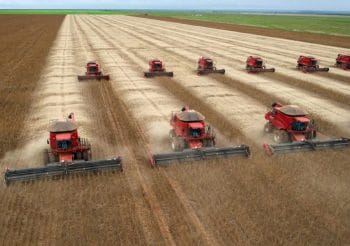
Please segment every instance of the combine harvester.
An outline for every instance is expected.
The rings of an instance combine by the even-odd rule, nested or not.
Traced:
[[[339,67],[345,70],[350,70],[350,55],[348,55],[338,54],[337,59],[336,57],[336,62],[335,66],[338,67]]]
[[[269,72],[275,72],[275,68],[266,68],[265,63],[262,58],[259,57],[249,56],[246,61],[246,70],[249,72],[247,73],[252,73]]]
[[[206,124],[204,116],[197,112],[184,107],[181,111],[172,113],[170,121],[171,128],[169,135],[169,141],[174,152],[159,154],[153,154],[150,159],[152,166],[166,166],[171,162],[189,160],[189,161],[196,160],[201,160],[216,157],[241,156],[250,157],[250,151],[249,147],[244,145],[233,147],[215,148],[215,135],[211,126]]]
[[[313,120],[309,119],[306,112],[298,106],[292,105],[288,105],[284,106],[278,103],[274,103],[272,106],[272,110],[265,114],[265,119],[268,120],[264,128],[265,133],[274,133],[273,139],[277,144],[264,144],[263,147],[268,155],[287,153],[297,151],[312,151],[330,148],[342,148],[350,146],[350,139],[345,138],[335,139],[328,139],[324,140],[316,139],[317,132]]]
[[[95,62],[91,61],[86,64],[86,70],[85,75],[79,75],[78,78],[79,81],[92,80],[108,80],[110,79],[109,75],[103,75],[101,71],[100,70],[99,65]]]
[[[144,73],[144,77],[149,78],[158,76],[162,76],[173,77],[173,72],[167,72],[162,61],[158,59],[153,59],[149,61],[149,71],[145,72]]]
[[[328,72],[329,70],[329,68],[320,68],[318,63],[319,63],[317,59],[311,56],[300,56],[297,62],[297,69],[301,70],[305,73],[312,72]]]
[[[198,75],[204,75],[208,74],[213,73],[225,74],[225,69],[217,69],[215,65],[214,66],[214,61],[210,58],[204,57],[200,57],[198,61],[197,74]]]
[[[87,139],[79,137],[77,129],[78,127],[75,121],[74,114],[72,113],[63,121],[54,120],[50,122],[49,127],[50,136],[47,142],[50,146],[50,150],[45,150],[46,160],[45,167],[39,167],[15,170],[6,170],[4,179],[7,185],[13,182],[20,181],[27,181],[52,176],[61,176],[68,175],[72,173],[93,172],[104,170],[122,170],[122,162],[120,157],[108,160],[91,160],[91,145]]]

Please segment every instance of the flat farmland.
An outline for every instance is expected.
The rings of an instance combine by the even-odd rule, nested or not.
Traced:
[[[15,144],[20,143],[20,129],[23,123],[24,118],[29,109],[32,99],[32,94],[36,87],[43,66],[44,66],[47,55],[56,36],[57,31],[60,26],[64,16],[48,16],[34,15],[30,16],[14,15],[7,15],[9,16],[0,15],[0,49],[3,62],[0,69],[0,108],[2,116],[0,122],[0,157],[2,157],[6,151],[16,148]]]
[[[338,151],[330,150],[319,152],[268,157],[263,151],[261,145],[272,140],[263,134],[264,114],[273,101],[296,104],[306,108],[317,121],[321,134],[327,137],[350,136],[350,73],[333,67],[337,53],[350,53],[348,49],[256,35],[127,16],[67,15],[64,19],[43,65],[31,91],[32,99],[24,106],[27,110],[12,115],[24,123],[10,126],[21,136],[10,143],[11,147],[4,150],[0,163],[2,170],[6,167],[18,168],[43,165],[43,151],[46,147],[47,125],[50,119],[60,118],[74,111],[80,126],[80,134],[90,139],[93,147],[93,159],[99,159],[122,155],[124,163],[124,173],[73,176],[57,180],[46,180],[0,187],[0,239],[2,244],[84,244],[95,245],[102,242],[108,245],[122,244],[129,245],[251,245],[346,244],[350,239],[349,149]],[[175,164],[167,168],[152,169],[148,162],[149,153],[171,151],[166,140],[170,129],[168,119],[171,111],[180,109],[185,104],[203,113],[217,132],[219,146],[250,144],[253,155],[250,159],[237,158]],[[328,74],[303,74],[295,69],[296,58],[302,53],[317,56],[322,65],[332,67]],[[84,72],[85,62],[95,59],[111,77],[109,81],[78,83],[76,76]],[[198,77],[195,73],[197,58],[203,55],[213,57],[219,66],[226,69],[226,75]],[[258,55],[267,59],[267,65],[278,69],[275,74],[248,74],[243,70],[247,55]],[[147,68],[148,59],[161,58],[169,71],[174,71],[174,78],[144,79],[143,73]],[[14,103],[22,97],[17,90],[12,90]],[[4,115],[11,110],[1,105]],[[16,75],[15,69],[9,66],[7,70]]]

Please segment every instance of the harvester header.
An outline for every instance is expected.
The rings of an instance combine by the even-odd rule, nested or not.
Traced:
[[[249,157],[251,153],[249,147],[245,145],[237,146],[219,148],[211,147],[195,149],[186,149],[181,152],[164,153],[160,154],[155,154],[151,155],[150,160],[152,166],[166,166],[176,161],[199,161],[214,158],[230,157],[235,156]]]
[[[120,157],[119,157],[108,160],[82,161],[73,162],[69,163],[65,162],[59,163],[51,163],[44,167],[28,168],[24,169],[14,170],[7,169],[4,177],[6,185],[19,181],[27,181],[36,180],[41,178],[59,176],[64,176],[76,173],[97,172],[107,170],[122,170],[122,161]]]
[[[318,139],[312,140],[310,140],[295,142],[279,144],[264,144],[263,147],[268,155],[290,153],[298,151],[314,151],[326,149],[339,149],[347,147],[350,147],[350,139],[346,138],[339,138],[339,139],[317,140]]]

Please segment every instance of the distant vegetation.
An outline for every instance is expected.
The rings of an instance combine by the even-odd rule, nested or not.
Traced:
[[[224,23],[233,24],[254,26],[277,29],[280,29],[292,31],[300,31],[330,34],[335,35],[350,36],[350,16],[320,15],[298,15],[284,14],[286,15],[278,14],[246,14],[218,12],[194,12],[186,11],[188,12],[166,11],[155,11],[153,12],[147,12],[148,15],[185,19],[205,21]]]
[[[124,14],[137,13],[136,11],[122,10],[63,10],[65,9],[60,10],[56,10],[52,9],[53,10],[47,9],[48,10],[41,9],[35,10],[37,9],[27,9],[29,10],[24,9],[20,9],[16,10],[16,9],[12,10],[0,9],[0,14],[30,14],[28,15],[40,14],[47,15],[45,14],[52,15],[56,15],[77,14],[88,14],[97,15],[101,14],[102,15],[106,15],[111,14],[109,15]]]
[[[220,11],[176,11],[140,10],[0,10],[0,14],[55,14],[59,15],[66,14],[89,14],[114,15],[118,14],[125,15],[144,15],[168,17],[204,21],[253,26],[277,29],[281,29],[291,31],[303,31],[308,32],[329,34],[333,35],[350,36],[350,16],[343,13],[342,15],[335,15],[335,13],[319,13],[323,15],[318,15],[316,13],[308,15],[295,13],[296,14],[279,14],[259,13]]]

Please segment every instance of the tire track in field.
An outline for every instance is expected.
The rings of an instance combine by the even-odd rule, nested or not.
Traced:
[[[226,85],[234,89],[242,92],[248,95],[258,101],[263,101],[264,105],[269,105],[273,101],[277,99],[282,102],[288,102],[284,98],[280,97],[274,97],[253,87],[248,84],[241,84],[238,80],[229,78],[221,76],[211,76],[215,78],[220,82],[222,82]],[[312,117],[317,119],[318,125],[322,127],[323,131],[329,134],[338,135],[342,135],[342,132],[336,129],[333,125],[326,121],[322,120],[318,117]],[[134,35],[138,40],[142,40],[145,42],[150,43],[149,39],[144,40],[142,36],[138,35]],[[186,67],[190,68],[192,66],[187,63],[181,62],[183,63],[182,67]],[[181,61],[181,57],[173,54],[173,52],[170,52],[173,56],[178,57],[177,61]],[[126,33],[129,31],[124,29],[122,30]],[[163,57],[170,57],[167,55],[163,55]],[[261,114],[262,115],[265,113],[265,109]],[[135,52],[131,51],[134,54],[136,54],[137,49]],[[128,33],[132,36],[133,34]],[[162,46],[157,46],[160,48]],[[185,60],[190,60],[189,58]],[[245,75],[250,76],[245,73]],[[142,57],[139,59],[142,60]],[[147,57],[143,57],[144,59]],[[186,58],[182,58],[183,60]]]
[[[63,180],[61,184],[56,183],[50,179],[50,181],[39,181],[35,183],[22,184],[14,185],[6,190],[13,198],[22,198],[8,207],[3,206],[4,210],[7,208],[10,214],[6,215],[11,219],[15,219],[5,228],[9,228],[9,232],[4,237],[7,242],[13,242],[14,239],[17,244],[34,244],[58,242],[70,234],[74,234],[70,241],[78,241],[81,236],[80,232],[88,232],[90,239],[97,236],[97,234],[89,230],[94,221],[93,212],[98,211],[102,201],[95,201],[92,207],[80,206],[78,205],[86,205],[86,201],[76,200],[76,194],[90,189],[94,184],[90,182],[90,176],[81,177],[77,175]],[[48,64],[40,80],[36,96],[38,97],[34,102],[31,108],[31,113],[27,118],[30,125],[35,124],[35,128],[26,131],[27,136],[23,139],[28,143],[32,140],[30,136],[46,129],[49,116],[60,117],[62,113],[66,113],[65,110],[71,108],[77,109],[77,112],[81,112],[78,117],[83,118],[83,110],[76,105],[67,98],[65,93],[69,94],[69,90],[80,91],[77,82],[72,83],[60,79],[59,76],[48,78],[45,77],[45,73],[56,74],[67,74],[74,67],[73,44],[70,35],[70,29],[69,17],[62,24],[61,29],[56,39],[53,50],[48,60]],[[41,144],[34,143],[30,146],[29,150],[34,153],[33,159],[24,156],[25,150],[21,149],[15,158],[22,158],[25,160],[22,165],[29,165],[36,160],[40,159],[41,155],[37,154],[38,150],[37,145],[41,148]],[[58,93],[59,102],[42,103],[53,95],[45,93],[51,91]],[[39,231],[44,233],[44,240],[38,239]],[[93,213],[89,213],[82,214],[81,209]],[[54,236],[61,234],[59,240]],[[86,122],[83,119],[82,123],[85,127]],[[99,185],[104,182],[94,182]],[[47,138],[47,132],[43,138]],[[104,228],[102,224],[98,228]],[[84,182],[89,183],[87,187]],[[70,186],[65,186],[68,182]],[[43,202],[46,206],[42,206]],[[87,239],[82,237],[82,240]],[[69,207],[67,210],[67,203]]]
[[[341,109],[343,107],[332,106],[332,107],[326,104],[323,100],[319,100],[315,95],[312,99],[313,101],[317,101],[317,105],[326,105],[328,106],[322,108],[322,109],[318,106],[319,109],[316,113],[316,110],[312,108],[308,107],[308,110],[314,114],[312,115],[320,115],[320,117],[314,117],[319,123],[322,127],[324,131],[330,131],[334,133],[346,132],[346,128],[343,127],[343,124],[346,124],[346,119],[344,119],[344,115],[347,115],[347,113],[340,113],[340,111],[346,111]],[[262,90],[264,94],[268,97],[272,98],[270,102],[280,99],[280,101],[291,101],[292,97],[291,96],[295,94],[301,94],[299,90],[293,90],[289,87],[282,90],[282,88],[274,86],[274,87],[269,86],[270,88],[268,89],[258,84],[253,83],[248,80],[252,77],[245,72],[236,71],[238,72],[236,73],[242,76],[238,79],[240,80],[234,79],[232,80],[239,83],[243,86],[249,86],[256,91],[256,89]],[[135,34],[135,32],[130,33],[130,31],[126,29],[123,29],[125,32],[135,36],[139,39],[144,41],[148,43],[153,42],[154,45],[159,48],[164,48],[164,45],[158,45],[160,37],[156,39],[146,37],[145,35]],[[176,50],[180,54],[176,54],[172,49],[171,51],[167,50],[167,52],[172,54],[174,56],[181,58],[181,54],[183,58],[181,59],[190,61],[192,59],[192,63],[195,64],[195,59],[189,57],[193,57],[193,55],[188,55],[188,53],[184,52],[185,47],[180,50]],[[303,105],[310,105],[310,95],[307,96],[303,95],[293,96],[298,99],[294,101],[298,101],[302,100],[304,101]],[[343,121],[345,122],[341,124],[340,129],[343,128],[344,130],[333,131],[337,128],[333,125],[336,124]],[[234,78],[238,76],[230,75],[230,71],[226,77]],[[265,92],[272,89],[277,92],[271,93],[273,94]],[[282,92],[288,97],[278,95],[277,90],[280,94]],[[329,117],[325,115],[326,114],[332,113],[334,116]],[[260,82],[265,81],[261,78],[259,78]],[[337,114],[339,119],[335,120]],[[186,67],[190,67],[187,62]],[[337,109],[338,113],[333,110]],[[259,86],[258,89],[254,87]],[[118,23],[121,25],[123,23]]]
[[[128,182],[132,188],[133,192],[133,196],[138,208],[137,213],[142,225],[145,235],[149,242],[155,241],[149,231],[145,230],[149,227],[148,222],[144,216],[148,212],[144,210],[148,206],[152,211],[157,222],[161,234],[166,244],[173,245],[175,244],[172,236],[166,223],[164,215],[156,198],[154,192],[146,182],[139,167],[140,158],[136,156],[138,143],[137,142],[139,131],[134,131],[134,135],[130,135],[130,130],[128,129],[130,125],[127,107],[114,94],[110,82],[102,81],[98,87],[97,90],[95,101],[100,101],[103,110],[107,116],[110,127],[113,129],[112,134],[116,142],[120,143],[127,154],[127,158],[124,162],[125,168],[125,172],[128,177]],[[75,16],[73,17],[76,26],[79,33],[84,36],[88,47],[93,50],[93,48],[89,42],[88,35],[90,34],[85,33]],[[133,142],[137,143],[137,147],[133,147],[134,143]],[[145,204],[144,199],[146,200],[148,205]],[[119,115],[115,115],[117,111]],[[139,187],[142,187],[141,191]]]
[[[260,55],[265,58],[268,54],[272,59],[272,61],[276,60],[280,60],[279,64],[275,64],[279,75],[275,77],[281,82],[314,92],[321,92],[321,95],[326,95],[330,91],[335,91],[329,97],[336,101],[343,103],[349,102],[350,94],[350,87],[348,86],[350,82],[350,77],[345,77],[341,75],[323,73],[303,75],[300,71],[294,71],[296,62],[297,56],[289,62],[282,61],[281,58],[272,53],[264,54]],[[190,42],[194,42],[194,40],[198,40],[197,44],[202,46],[204,44],[208,45],[208,42],[213,47],[212,50],[221,50],[225,53],[231,53],[226,55],[224,57],[229,59],[229,61],[235,60],[234,67],[243,67],[248,54],[258,54],[262,52],[261,49],[256,50],[245,48],[238,46],[233,46],[234,53],[227,50],[232,49],[232,45],[225,44],[219,45],[214,41],[199,37],[203,34],[199,34],[189,36],[185,41],[183,37],[180,39],[174,40],[176,44],[182,43],[187,44]],[[159,32],[155,32],[153,36],[160,36],[169,33],[168,38],[172,36],[168,29],[160,27]],[[339,80],[344,83],[335,82],[328,79],[320,78],[320,76]],[[237,57],[237,50],[241,50],[239,59],[233,59],[232,57]],[[280,63],[285,63],[287,68],[280,67]],[[183,32],[176,32],[175,34],[184,36]],[[222,53],[212,52],[217,55],[222,56]],[[145,26],[144,24],[140,24],[137,26]],[[198,51],[203,49],[196,47]],[[289,81],[293,76],[296,77]],[[151,28],[155,28],[153,24]],[[289,69],[293,66],[293,70]],[[148,28],[147,32],[149,32]]]
[[[293,41],[262,36],[226,31],[222,32],[221,30],[206,28],[202,28],[203,31],[198,31],[201,29],[194,26],[194,28],[189,25],[182,25],[181,27],[177,27],[178,25],[167,26],[165,30],[164,26],[160,22],[149,20],[144,21],[155,27],[163,28],[164,31],[173,31],[182,34],[186,33],[190,35],[194,38],[201,36],[222,43],[223,46],[230,46],[233,44],[237,44],[237,46],[245,46],[257,50],[261,50],[262,48],[270,53],[284,54],[284,55],[288,54],[292,58],[296,59],[301,54],[308,54],[311,52],[323,61],[327,61],[329,67],[335,63],[335,59],[338,53],[349,53],[350,49],[339,48],[331,47],[333,46],[316,45],[304,42]],[[349,78],[349,74],[341,70],[335,70],[335,73]],[[138,21],[134,18],[130,17],[129,22],[134,21]],[[219,33],[223,33],[226,37],[220,37]],[[255,45],[258,39],[260,45]],[[308,48],[302,48],[307,44]],[[289,47],[286,51],[285,47]],[[326,52],[331,49],[333,51]]]
[[[102,32],[100,36],[104,35],[102,34]],[[84,21],[87,22],[87,20]],[[121,50],[123,50],[122,48]],[[95,30],[94,29],[94,31],[95,31]],[[136,64],[135,63],[135,65],[136,65]]]
[[[184,209],[191,220],[192,223],[195,227],[201,234],[204,240],[209,244],[216,244],[215,239],[208,235],[204,228],[196,217],[193,211],[188,211],[189,207],[190,206],[186,206],[186,201],[178,197],[181,203],[182,208],[177,208],[177,213]],[[152,173],[150,173],[149,167],[145,167],[138,163],[136,165],[138,169],[141,169],[144,176],[139,172],[139,175],[142,180],[145,192],[149,197],[151,193],[154,198],[148,201],[151,207],[158,203],[157,201],[156,194],[152,193],[155,192],[147,187],[151,187],[151,183],[144,181],[151,178]],[[138,134],[133,138],[138,138],[141,143],[136,147],[134,142],[132,149],[134,153],[140,152],[140,148],[144,150],[139,154],[138,159],[142,159],[145,160],[145,156],[147,156],[148,150],[144,148],[147,146],[147,142],[141,129],[135,124],[134,128],[137,128],[137,130],[132,130]],[[175,182],[169,182],[164,174],[161,173],[157,175],[157,181],[161,183],[159,185],[162,189],[158,190],[158,193],[162,192],[162,197],[167,196],[169,201],[173,199],[169,195],[169,188],[166,194],[162,191],[165,191],[164,187],[168,186],[175,194],[173,194],[177,196],[179,193],[179,189],[174,190],[175,185],[176,186]],[[161,228],[168,227],[164,215],[162,216],[163,220],[162,223]],[[129,112],[124,113],[129,115],[124,118],[127,118],[129,123],[135,121],[131,117]],[[100,31],[92,27],[92,24],[88,21],[84,22],[90,24],[89,28],[93,30],[97,33]],[[160,205],[153,210],[158,212],[158,217],[162,210]],[[166,237],[171,237],[170,230],[168,235],[164,235],[166,240]],[[176,207],[176,201],[173,201],[172,205]],[[119,104],[124,105],[120,98],[119,100]],[[112,90],[108,90],[110,94],[114,90]],[[114,96],[115,99],[121,96]],[[132,142],[127,145],[132,146]],[[189,237],[187,240],[191,240]],[[114,121],[117,119],[119,118],[115,118]],[[126,125],[129,124],[125,122]],[[146,177],[146,172],[148,174]],[[157,216],[157,213],[154,214]]]
[[[87,22],[87,21],[88,20],[84,21]],[[95,31],[95,30],[94,29],[94,31]],[[101,35],[102,37],[102,34]]]
[[[338,78],[339,80],[348,84],[350,83],[350,77],[345,77],[340,75],[325,73],[311,74],[313,75],[308,74],[307,77],[298,71],[287,69],[280,67],[279,64],[275,64],[275,66],[281,75],[280,71],[287,76],[282,78],[282,82],[289,77],[293,76],[300,81],[298,84],[302,84],[301,81],[308,83],[311,88],[302,87],[313,91],[313,87],[319,88],[325,90],[335,90],[338,94],[350,96],[350,87],[345,86],[344,84],[331,81],[320,78],[319,76],[329,76],[334,79],[334,78]],[[224,57],[230,60],[235,60],[236,62],[234,66],[244,67],[244,63],[248,54],[258,54],[262,52],[261,49],[256,49],[244,48],[240,46],[233,46],[234,53],[227,50],[227,47],[231,49],[232,45],[218,45],[216,42],[211,40],[202,38],[200,37],[202,34],[187,36],[185,40],[184,37],[185,35],[181,32],[174,32],[178,35],[182,35],[182,39],[174,39],[175,43],[180,44],[178,43],[188,44],[188,42],[194,43],[194,40],[198,40],[197,44],[201,46],[204,44],[208,45],[208,43],[218,51],[222,51],[225,53]],[[291,67],[295,68],[297,56],[295,59],[289,59],[289,62],[286,61],[285,57],[280,57],[273,53],[264,53],[260,55],[265,58],[269,55],[273,60],[280,60],[280,63],[285,63],[287,68]],[[172,33],[167,29],[159,27],[160,32],[154,32],[154,35],[160,36],[169,33],[167,40],[172,39],[168,37],[175,38],[171,35]],[[241,50],[239,59],[232,58],[232,56],[237,57],[237,50]],[[214,52],[213,53],[223,57],[222,53]],[[203,50],[196,46],[196,50]],[[145,26],[145,24],[141,24],[137,26]],[[349,94],[344,94],[347,90]],[[331,97],[336,100],[336,97]],[[225,47],[225,49],[221,47],[221,46]],[[149,28],[147,31],[149,32]]]

